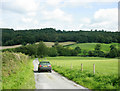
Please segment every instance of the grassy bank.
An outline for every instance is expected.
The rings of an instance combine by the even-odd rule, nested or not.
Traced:
[[[118,59],[103,58],[95,57],[48,57],[47,60],[49,60],[51,63],[54,70],[66,77],[70,79],[71,80],[75,81],[77,83],[86,87],[90,89],[118,89]],[[95,64],[96,72],[97,73],[93,74],[93,64]],[[83,73],[81,70],[81,62],[83,65]],[[71,67],[71,63],[72,65],[72,70]]]
[[[79,44],[68,45],[69,47],[74,48],[78,46],[83,50],[90,51],[90,50],[94,50],[94,49],[96,45],[97,44],[101,44],[101,51],[105,52],[105,53],[110,51],[110,45],[115,45],[117,49],[118,47],[118,43],[112,43],[108,44],[102,43],[77,43]]]
[[[3,60],[2,65],[2,79],[3,83],[2,85],[2,89],[34,89],[35,87],[34,75],[33,70],[33,66],[32,61],[34,61],[27,56],[21,53],[17,53],[3,52],[2,55],[3,57],[2,62]]]

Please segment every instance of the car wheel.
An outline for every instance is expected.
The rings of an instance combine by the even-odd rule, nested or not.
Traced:
[[[39,68],[38,71],[39,72],[40,72]]]
[[[49,72],[52,73],[51,69]]]

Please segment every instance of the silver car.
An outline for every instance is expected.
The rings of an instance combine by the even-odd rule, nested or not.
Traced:
[[[38,66],[38,72],[45,71],[47,71],[51,72],[52,67],[51,66],[50,62],[48,61],[41,61]]]

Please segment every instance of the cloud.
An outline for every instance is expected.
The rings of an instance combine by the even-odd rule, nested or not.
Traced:
[[[113,22],[117,22],[118,18],[118,9],[117,8],[113,8],[111,9],[101,9],[95,12],[94,17],[97,21],[104,21]]]
[[[82,23],[86,23],[87,24],[91,23],[91,19],[86,17],[84,18],[82,18],[81,21]]]
[[[48,0],[44,1],[49,5],[53,5],[56,6],[60,4],[60,3],[64,1],[65,0]]]
[[[96,21],[98,22],[94,25],[92,26],[99,26],[103,27],[107,29],[109,29],[113,31],[117,30],[118,26],[117,27],[118,23],[118,9],[116,8],[113,8],[109,9],[101,9],[95,12],[94,16],[95,20]]]
[[[72,15],[69,15],[60,9],[56,9],[52,11],[44,11],[42,12],[45,20],[50,20],[59,21],[72,22]]]
[[[118,9],[116,8],[112,8],[108,9],[100,9],[94,13],[93,19],[89,20],[92,22],[89,24],[86,23],[85,25],[85,23],[80,26],[82,28],[86,28],[86,27],[90,29],[104,29],[110,31],[118,31]]]
[[[70,2],[79,3],[85,2],[85,3],[89,2],[87,3],[92,2],[119,2],[119,0],[108,0],[110,1],[106,0],[66,0],[66,2]]]
[[[32,18],[24,18],[23,16],[22,21],[27,23],[32,21]]]
[[[108,0],[99,0],[101,1],[95,0],[2,0],[0,1],[2,4],[2,13],[0,13],[0,17],[3,16],[0,20],[0,26],[1,28],[3,24],[5,26],[3,27],[18,28],[22,29],[27,28],[36,28],[49,27],[53,27],[57,29],[73,30],[88,29],[100,29],[113,30],[111,31],[117,30],[117,19],[118,17],[117,12],[117,8],[109,8],[112,7],[107,4],[108,3],[103,3],[110,9],[104,9],[104,7],[102,7],[92,6],[94,4],[91,2],[97,2],[100,4],[102,4],[98,2],[108,2]],[[109,2],[116,2],[119,0],[109,0]],[[89,10],[91,10],[91,13],[89,13]],[[90,16],[86,14],[91,14]],[[90,8],[91,6],[93,7],[91,8]],[[85,8],[86,6],[87,8],[87,9]],[[85,12],[83,11],[84,9],[85,11]],[[73,10],[76,9],[75,11]],[[98,9],[97,11],[95,10]],[[1,8],[0,10],[1,12]],[[75,6],[77,7],[74,7]]]
[[[36,11],[37,9],[38,4],[34,1],[36,0],[8,0],[5,2],[1,2],[2,4],[2,8],[3,10],[7,10],[13,12],[20,13],[24,13]]]
[[[120,1],[118,0],[64,0],[63,3],[64,1],[63,6],[73,6],[71,7],[75,6],[73,7],[80,6],[87,8],[91,8],[92,6],[88,4],[93,3],[111,3],[109,2],[114,3],[118,3]],[[58,0],[56,0],[56,1],[57,1]],[[52,2],[51,1],[51,3],[52,3]]]

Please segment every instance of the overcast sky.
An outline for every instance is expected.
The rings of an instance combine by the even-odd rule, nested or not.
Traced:
[[[81,30],[102,29],[110,31],[117,31],[118,29],[118,0],[100,0],[100,2],[97,1],[99,0],[1,0],[0,3],[0,27],[3,28],[12,28],[17,30],[20,29],[29,29],[48,28],[50,27],[62,30]]]

